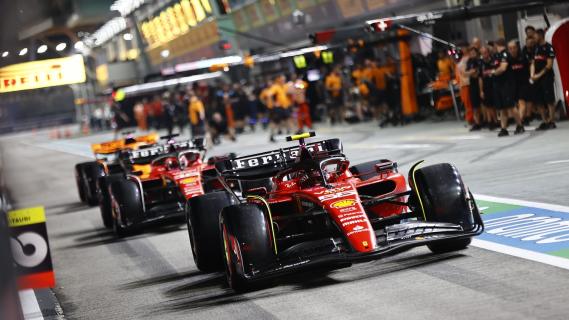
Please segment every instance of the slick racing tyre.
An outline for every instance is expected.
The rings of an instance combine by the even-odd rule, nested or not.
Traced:
[[[87,201],[85,182],[85,173],[84,171],[85,163],[80,163],[75,166],[75,178],[79,196],[80,200],[82,203],[86,203]]]
[[[91,206],[96,206],[98,203],[98,198],[97,181],[100,177],[105,175],[105,172],[102,166],[97,162],[92,162],[80,163],[81,171],[83,173],[82,178],[84,189],[84,194],[87,204]]]
[[[223,248],[225,256],[226,274],[228,286],[237,292],[241,292],[253,289],[253,285],[248,280],[246,276],[254,271],[266,266],[274,262],[276,257],[274,250],[274,244],[269,220],[263,211],[256,204],[240,204],[227,207],[222,210],[220,221],[220,227],[223,239]]]
[[[113,223],[112,206],[110,194],[110,186],[114,181],[125,180],[125,177],[122,175],[113,175],[107,176],[99,177],[98,182],[98,188],[99,192],[98,194],[99,200],[99,204],[103,225],[107,228],[113,228]]]
[[[113,205],[113,228],[117,236],[122,237],[131,233],[133,224],[143,216],[142,197],[140,191],[136,183],[130,180],[117,180],[112,183],[110,187],[111,198]]]
[[[410,174],[409,180],[414,191],[412,200],[420,213],[422,212],[426,221],[433,222],[443,222],[461,225],[464,231],[472,230],[475,226],[475,222],[473,213],[477,210],[473,199],[465,187],[461,177],[458,171],[453,165],[446,163],[441,163],[414,170]],[[471,238],[460,238],[434,242],[428,245],[429,249],[435,253],[439,253],[455,251],[465,249],[471,243]]]
[[[192,253],[196,265],[198,269],[204,272],[212,272],[222,270],[223,266],[221,238],[219,228],[219,214],[224,207],[237,203],[237,201],[226,191],[219,191],[192,198],[186,203],[186,217]]]

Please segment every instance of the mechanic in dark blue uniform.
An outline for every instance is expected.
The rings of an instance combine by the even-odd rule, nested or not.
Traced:
[[[501,126],[501,130],[498,134],[498,137],[508,136],[509,134],[507,129],[509,117],[513,117],[515,119],[517,126],[514,134],[519,134],[525,132],[519,114],[515,108],[516,104],[515,87],[515,83],[514,74],[512,68],[511,58],[506,49],[506,44],[505,39],[501,38],[495,41],[497,51],[493,57],[494,65],[495,69],[493,70],[494,80],[494,100],[495,106],[499,113]]]
[[[534,83],[535,87],[534,105],[539,109],[543,121],[536,130],[556,129],[556,126],[554,122],[555,112],[554,76],[553,69],[553,62],[555,55],[553,48],[550,44],[545,41],[543,28],[536,31],[537,43],[535,48],[533,61],[530,68],[531,79]],[[549,113],[546,112],[546,105]]]
[[[518,105],[518,110],[522,123],[526,113],[526,103],[529,98],[530,85],[529,78],[529,62],[523,54],[516,40],[513,40],[508,43],[508,52],[510,56],[510,66],[512,74],[514,89],[514,98]]]
[[[480,75],[481,77],[480,94],[483,112],[488,126],[488,129],[492,131],[496,129],[497,125],[497,121],[496,112],[494,108],[493,80],[493,73],[495,69],[494,64],[489,47],[485,46],[480,49],[481,56],[480,65]]]

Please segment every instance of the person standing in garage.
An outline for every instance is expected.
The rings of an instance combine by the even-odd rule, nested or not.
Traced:
[[[540,125],[536,130],[556,129],[556,125],[554,121],[555,117],[555,103],[554,82],[553,63],[555,56],[553,47],[545,41],[545,33],[543,29],[537,29],[536,34],[537,44],[535,48],[533,60],[530,69],[531,80],[534,84],[535,91],[534,94],[534,103],[538,108],[543,122]]]

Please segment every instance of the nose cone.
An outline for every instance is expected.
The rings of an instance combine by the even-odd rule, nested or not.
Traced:
[[[356,194],[339,200],[331,201],[326,201],[325,206],[328,212],[331,217],[341,229],[346,237],[351,247],[358,252],[368,252],[374,250],[377,245],[374,231],[368,218]]]

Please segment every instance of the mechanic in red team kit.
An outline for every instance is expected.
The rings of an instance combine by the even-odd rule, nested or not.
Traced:
[[[511,57],[506,49],[506,43],[504,39],[500,38],[495,42],[497,51],[493,57],[494,64],[495,68],[492,73],[494,78],[493,82],[494,88],[494,100],[496,109],[499,111],[501,128],[498,137],[508,136],[509,134],[507,130],[509,117],[513,117],[515,119],[517,126],[514,134],[520,134],[525,131],[519,114],[516,109],[515,76],[512,67]]]
[[[534,104],[539,110],[543,121],[536,130],[544,130],[557,128],[554,122],[555,114],[555,101],[554,84],[553,61],[555,57],[554,49],[550,44],[546,42],[544,36],[545,34],[543,28],[536,31],[537,43],[535,47],[534,55],[530,73],[535,89]]]

